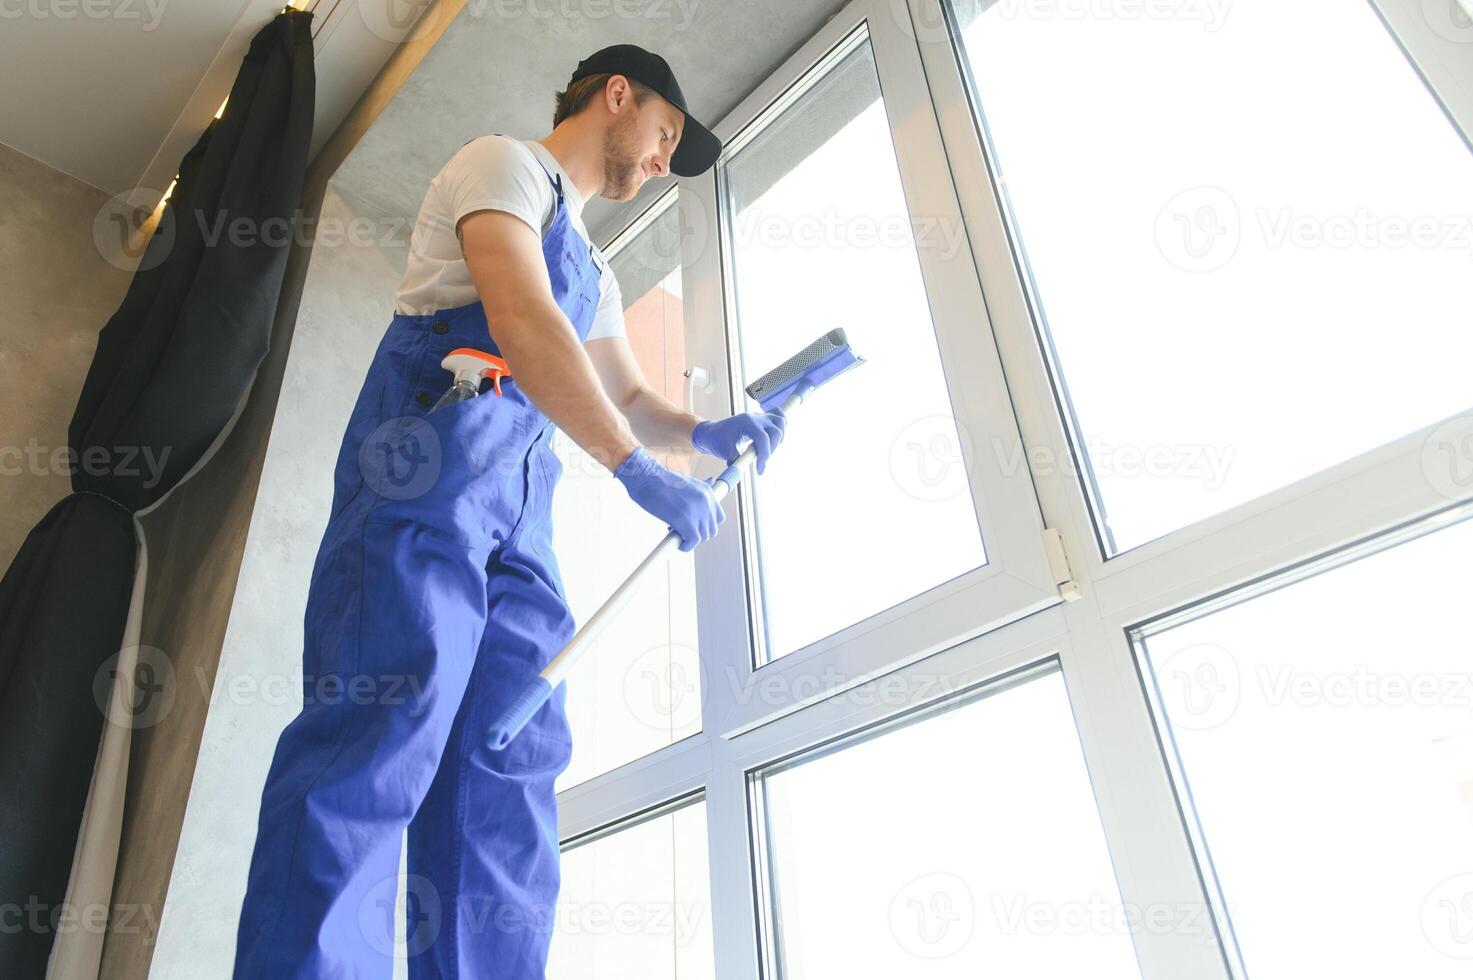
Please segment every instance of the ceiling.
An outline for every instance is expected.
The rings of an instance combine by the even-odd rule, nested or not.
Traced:
[[[844,5],[842,0],[701,3],[697,0],[640,0],[636,2],[496,2],[470,0],[389,103],[332,178],[334,188],[388,215],[414,217],[430,180],[457,148],[476,135],[499,132],[531,140],[550,132],[555,98],[580,60],[607,43],[636,43],[665,57],[675,72],[694,116],[713,127]],[[621,203],[598,197],[588,203],[584,217],[591,236],[602,242],[669,186],[670,177],[651,179],[633,201]],[[639,16],[620,15],[638,9]]]
[[[389,215],[414,217],[429,181],[453,152],[468,139],[491,131],[535,139],[550,131],[554,100],[579,60],[608,43],[635,42],[664,56],[675,70],[693,112],[710,126],[718,122],[843,6],[843,0],[704,2],[695,0],[467,0],[453,22],[384,109],[332,179],[335,189]],[[281,0],[131,0],[109,4],[70,2],[12,4],[0,35],[0,89],[32,95],[0,100],[0,142],[111,195],[143,188],[160,194],[227,94],[252,37],[280,10]],[[321,0],[313,6],[317,93],[312,154],[317,153],[401,41],[429,29],[428,16],[412,27],[398,22],[426,0]],[[670,178],[652,179],[632,202],[590,201],[584,216],[591,234],[601,241],[668,187]]]
[[[253,36],[281,10],[284,0],[55,0],[13,0],[0,15],[0,89],[10,94],[0,102],[0,142],[84,183],[114,195],[138,188],[162,193],[174,176],[180,159],[191,148],[225,100]],[[314,9],[313,31],[317,81],[313,153],[320,149],[408,32],[373,14],[375,8],[402,0],[321,0]]]

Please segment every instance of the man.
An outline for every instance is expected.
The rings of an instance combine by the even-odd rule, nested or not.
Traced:
[[[654,393],[626,344],[618,284],[581,223],[582,201],[592,193],[627,201],[652,176],[702,174],[720,153],[720,142],[692,117],[666,61],[633,45],[616,45],[582,61],[558,100],[552,133],[537,142],[486,135],[463,146],[433,180],[422,205],[395,311],[350,418],[337,463],[331,516],[314,567],[304,627],[304,708],[280,737],[263,795],[258,832],[238,933],[237,978],[387,978],[391,975],[394,900],[402,834],[408,827],[408,951],[410,978],[542,978],[559,878],[554,779],[569,763],[571,745],[562,686],[504,752],[484,744],[489,723],[565,644],[575,630],[551,547],[549,508],[561,466],[549,447],[554,425],[612,471],[636,504],[672,526],[686,551],[712,536],[725,517],[708,485],[657,463],[644,445],[700,451],[731,461],[751,439],[760,471],[784,434],[779,414],[743,413],[721,420],[700,420]],[[461,346],[504,357],[511,375],[470,400],[428,411],[452,380],[439,361]]]

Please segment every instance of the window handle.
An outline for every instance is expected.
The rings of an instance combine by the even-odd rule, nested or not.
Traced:
[[[683,373],[686,379],[685,406],[687,411],[694,411],[694,393],[697,388],[704,392],[709,392],[712,388],[709,371],[703,367],[693,366],[686,369]]]

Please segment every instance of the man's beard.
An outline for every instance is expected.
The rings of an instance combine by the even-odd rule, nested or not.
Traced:
[[[606,131],[603,149],[604,159],[604,185],[603,196],[616,200],[625,200],[640,188],[638,177],[641,170],[641,163],[634,132],[634,115],[630,114],[622,117],[626,122],[617,122]]]

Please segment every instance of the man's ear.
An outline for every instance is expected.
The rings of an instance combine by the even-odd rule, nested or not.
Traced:
[[[633,101],[632,89],[626,76],[613,74],[607,82],[605,92],[607,105],[611,112],[616,113]]]

